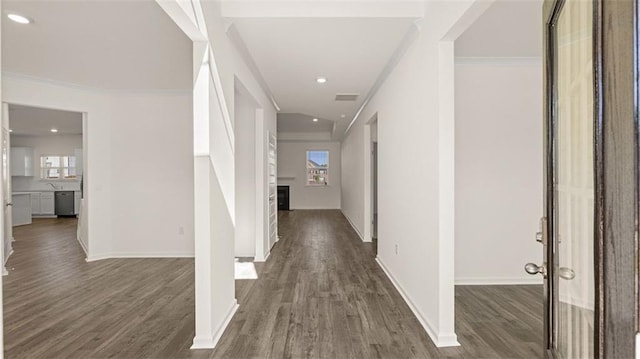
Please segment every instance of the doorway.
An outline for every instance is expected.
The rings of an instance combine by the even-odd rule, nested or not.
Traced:
[[[363,233],[359,233],[364,242],[374,242],[374,247],[377,252],[378,228],[379,230],[378,203],[379,172],[378,165],[378,115],[376,112],[367,122],[364,127],[363,139],[364,145],[364,156],[363,160],[364,174],[364,191],[363,195],[364,199],[364,226]]]
[[[73,239],[77,241],[87,257],[88,245],[82,224],[78,218],[82,217],[83,185],[85,172],[84,159],[85,138],[83,128],[86,117],[85,113],[4,103],[7,129],[3,131],[3,152],[7,152],[6,165],[7,176],[3,178],[7,198],[5,204],[5,220],[11,224],[5,227],[5,264],[13,250],[21,250],[21,246],[13,247],[12,242],[19,242],[21,233],[28,233],[31,227],[37,226],[40,231],[49,229],[48,238],[58,238],[57,228],[74,227]]]
[[[372,143],[372,207],[373,205],[372,214],[372,241],[377,243],[378,233],[378,144],[377,139]]]

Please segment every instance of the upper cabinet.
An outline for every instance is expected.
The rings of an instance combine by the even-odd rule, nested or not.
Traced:
[[[34,149],[27,147],[10,147],[10,154],[11,160],[10,164],[11,172],[11,176],[34,176]]]

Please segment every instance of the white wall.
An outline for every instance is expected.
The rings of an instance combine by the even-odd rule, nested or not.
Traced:
[[[467,284],[494,284],[541,283],[541,277],[527,275],[522,268],[526,262],[542,263],[542,246],[534,240],[543,210],[543,159],[542,68],[541,59],[511,59],[505,58],[478,61],[461,59],[456,66],[456,207],[455,242],[456,283]]]
[[[256,104],[248,96],[235,92],[235,116],[234,123],[236,152],[235,150],[236,210],[235,257],[254,257],[256,253],[256,137]]]
[[[225,102],[232,119],[235,119],[234,109],[236,82],[241,83],[247,93],[256,102],[258,110],[256,117],[256,153],[258,165],[256,169],[256,183],[262,183],[261,187],[256,186],[256,237],[258,242],[255,257],[257,261],[262,261],[267,258],[270,250],[268,243],[268,207],[267,156],[268,140],[267,133],[276,133],[276,120],[277,112],[270,99],[270,95],[265,92],[244,59],[227,34],[225,25],[228,21],[221,16],[220,2],[202,1],[201,5],[205,15],[208,37],[214,53],[216,65],[219,74]]]
[[[341,209],[341,146],[339,142],[298,142],[278,141],[278,185],[290,185],[290,209]],[[320,187],[306,185],[306,154],[307,150],[329,150],[329,185]]]
[[[3,74],[3,102],[87,113],[85,160],[85,202],[88,224],[82,237],[88,239],[88,260],[119,256],[193,256],[193,159],[191,93],[115,93]],[[180,227],[184,228],[184,234],[180,234]]]
[[[49,190],[53,189],[46,182],[52,182],[40,179],[40,168],[41,170],[40,157],[43,155],[75,155],[75,149],[82,149],[82,135],[53,135],[39,136],[11,135],[11,147],[29,147],[34,149],[34,176],[28,177],[12,177],[12,187],[13,191],[26,191]],[[57,182],[56,185],[62,185],[65,190],[80,190],[80,180]]]
[[[365,172],[363,164],[366,157],[364,140],[365,124],[377,114],[378,122],[378,261],[400,291],[434,342],[439,346],[458,345],[454,329],[454,277],[452,224],[453,210],[453,178],[449,178],[453,168],[453,159],[451,155],[453,122],[450,115],[453,110],[453,79],[448,76],[453,70],[453,48],[451,31],[464,26],[482,11],[467,1],[428,1],[421,31],[387,79],[359,116],[342,143],[343,176],[342,189],[343,195],[342,210],[360,232],[364,232],[364,194]]]
[[[221,17],[220,2],[208,2],[158,1],[158,3],[194,42],[194,106],[196,126],[195,134],[195,193],[196,249],[196,333],[193,348],[211,348],[215,346],[238,306],[234,296],[235,209],[235,135],[232,126],[234,122],[235,80],[239,81],[259,106],[256,112],[256,194],[256,261],[265,260],[269,253],[267,220],[268,216],[267,183],[267,134],[276,132],[276,110],[240,54],[232,44],[226,32],[227,19]],[[213,58],[204,55],[208,50],[208,46],[212,47]]]
[[[112,247],[110,252],[111,256],[193,256],[194,251],[193,236],[193,172],[192,97],[190,93],[118,94],[111,97],[111,124],[112,132],[110,144],[111,155],[112,217]]]

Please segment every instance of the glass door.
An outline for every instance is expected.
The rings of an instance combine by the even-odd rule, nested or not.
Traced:
[[[544,11],[550,15],[545,19],[546,33],[546,92],[545,157],[546,215],[542,222],[542,231],[538,239],[544,245],[545,261],[542,265],[527,264],[526,269],[530,274],[542,274],[545,279],[545,345],[548,357],[566,359],[595,357],[595,277],[594,258],[595,238],[595,176],[596,172],[595,151],[595,138],[596,118],[594,108],[596,89],[594,78],[594,2],[589,0],[546,0]]]
[[[554,62],[555,112],[550,129],[554,132],[553,165],[553,224],[551,233],[554,252],[554,267],[551,272],[556,291],[552,303],[555,318],[555,344],[552,348],[558,358],[594,358],[594,306],[595,300],[594,243],[594,200],[595,196],[594,183],[595,164],[594,159],[594,95],[593,20],[593,1],[568,0],[562,5],[551,33],[555,37]]]

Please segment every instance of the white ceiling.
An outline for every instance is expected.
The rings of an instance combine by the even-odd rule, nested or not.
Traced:
[[[58,135],[82,134],[82,114],[80,113],[39,108],[14,105],[9,105],[9,124],[12,131],[12,135]],[[53,128],[57,129],[58,133],[53,133],[49,130]]]
[[[242,18],[232,20],[237,31],[283,113],[295,113],[337,122],[333,138],[339,138],[353,118],[377,79],[412,25],[415,18]],[[337,93],[359,93],[359,99],[354,102],[338,102],[334,100]],[[278,129],[287,132],[296,132],[297,125],[291,119],[279,125]],[[320,76],[328,78],[326,84],[318,84],[315,79]]]
[[[456,40],[455,45],[456,56],[461,57],[542,57],[542,0],[496,0],[472,26]]]
[[[140,90],[144,89],[165,90],[185,90],[191,88],[191,58],[192,44],[154,0],[118,1],[95,0],[73,1],[56,0],[40,1],[26,1],[4,0],[2,6],[4,12],[16,12],[35,20],[31,25],[19,25],[5,18],[2,22],[2,70],[43,78],[106,89]]]
[[[278,133],[313,133],[317,132],[330,134],[333,130],[334,122],[330,120],[319,118],[317,122],[312,122],[315,117],[302,114],[290,113],[279,113],[277,117],[277,129]]]

